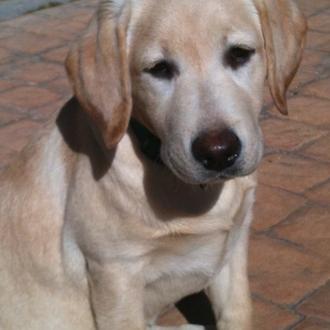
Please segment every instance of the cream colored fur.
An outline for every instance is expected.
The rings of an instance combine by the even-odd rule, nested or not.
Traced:
[[[279,110],[285,111],[285,93],[300,60],[305,28],[304,20],[291,1],[261,0],[125,0],[119,1],[102,1],[97,15],[82,38],[73,48],[67,60],[67,66],[77,99],[69,102],[62,110],[55,123],[50,123],[24,151],[17,162],[1,174],[0,197],[0,330],[130,330],[161,329],[154,324],[158,316],[182,297],[203,290],[207,292],[215,312],[218,330],[253,330],[247,275],[247,244],[256,184],[255,170],[262,156],[262,140],[258,119],[262,104],[263,89],[267,71],[272,92]],[[193,138],[200,130],[224,126],[234,129],[243,143],[240,173],[228,180],[221,180],[213,173],[206,173],[192,157],[190,147]],[[140,151],[132,133],[127,127],[131,113],[162,140],[161,155],[165,165],[160,165],[148,160]],[[171,56],[181,67],[180,77],[174,82],[159,81],[142,70],[164,56]],[[230,44],[246,45],[257,50],[249,64],[238,70],[232,70],[223,64],[223,55]],[[186,325],[181,330],[203,329],[197,326]],[[290,29],[283,33],[284,24],[289,24]],[[201,189],[200,184],[207,184],[207,189]]]

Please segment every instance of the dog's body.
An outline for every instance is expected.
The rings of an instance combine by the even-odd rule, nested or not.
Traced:
[[[154,322],[161,313],[184,296],[205,289],[212,303],[219,329],[232,330],[249,329],[251,321],[246,266],[248,233],[256,183],[255,169],[261,157],[262,144],[257,119],[261,106],[268,51],[264,52],[262,32],[265,28],[261,17],[267,6],[261,1],[252,9],[253,2],[234,1],[229,7],[225,1],[209,0],[202,4],[198,1],[157,1],[167,20],[161,19],[155,12],[155,3],[150,0],[125,1],[103,1],[98,18],[70,54],[66,64],[77,95],[61,110],[56,126],[50,125],[24,152],[16,165],[2,173],[0,193],[0,328],[7,330],[72,329],[87,330],[144,330],[147,325],[155,329]],[[293,63],[281,63],[283,77],[268,68],[271,88],[277,105],[284,112],[285,106],[284,93],[298,65],[305,24],[295,6],[279,1],[277,10],[290,10],[290,25],[298,36],[288,44]],[[232,38],[235,45],[242,45],[241,38],[248,39],[248,50],[239,50],[247,60],[246,69],[231,68],[222,75],[214,75],[214,44]],[[138,136],[132,127],[127,130],[133,94],[133,116],[161,140],[160,155],[162,163],[148,158],[141,149]],[[204,37],[206,32],[227,23],[225,17],[232,21],[238,8],[243,11],[233,37],[223,25],[219,39],[209,41],[207,45],[192,44],[187,29]],[[232,152],[217,142],[215,159],[200,159],[206,144],[214,146],[214,132],[218,126],[230,146],[236,149]],[[159,53],[155,41],[160,42],[167,57],[171,54],[171,61],[161,59],[162,67],[159,71]],[[205,11],[209,20],[188,25],[190,20]],[[176,40],[172,30],[180,19],[183,25]],[[219,26],[212,20],[221,15],[223,22]],[[232,154],[224,156],[220,150],[225,149]],[[225,92],[218,93],[219,86],[225,86]],[[166,17],[170,9],[177,14]],[[253,30],[247,37],[245,27]],[[199,113],[202,106],[205,115]]]
[[[64,142],[60,131],[55,128],[25,153],[30,154],[22,165],[10,170],[10,182],[3,181],[1,186],[2,206],[9,219],[19,218],[17,213],[25,216],[18,224],[14,221],[1,223],[1,284],[1,329],[93,329],[92,317],[89,301],[89,293],[85,262],[86,255],[82,255],[83,244],[87,244],[91,259],[100,249],[105,257],[111,261],[111,267],[118,268],[120,283],[112,284],[112,277],[107,280],[112,292],[107,299],[128,299],[127,310],[117,312],[126,314],[139,307],[139,301],[144,299],[146,319],[151,321],[169,306],[186,295],[206,288],[222,267],[238,235],[247,235],[249,217],[244,219],[252,205],[255,182],[253,176],[229,181],[222,186],[215,186],[204,190],[197,186],[190,187],[181,182],[161,165],[142,161],[136,154],[129,136],[125,136],[119,145],[111,166],[111,175],[104,176],[100,181],[95,181],[89,158],[84,154],[74,154]],[[245,257],[239,255],[236,267],[245,267]],[[134,281],[144,281],[145,291],[138,293],[139,284]],[[82,217],[94,220],[84,222],[84,229],[74,223],[83,221]],[[107,205],[116,205],[109,218]],[[241,240],[244,255],[246,251],[246,237]],[[72,115],[71,109],[65,109],[67,117]],[[238,284],[246,291],[245,284],[238,280]],[[240,292],[239,303],[247,292]],[[95,144],[93,153],[101,152]],[[133,322],[127,329],[135,329]],[[245,198],[244,210],[240,209]],[[28,182],[29,190],[23,189]],[[14,184],[16,189],[7,189]],[[17,191],[25,192],[17,196]],[[77,229],[80,233],[71,233]],[[79,236],[79,243],[74,237]],[[228,240],[230,231],[232,238]]]

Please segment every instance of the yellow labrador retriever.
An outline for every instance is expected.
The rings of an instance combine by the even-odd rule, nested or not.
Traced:
[[[266,75],[276,105],[281,112],[286,113],[286,91],[300,62],[306,28],[305,21],[293,1],[286,0],[103,0],[90,26],[71,50],[65,63],[76,96],[61,110],[55,124],[51,124],[29,145],[16,163],[2,174],[0,193],[0,330],[131,330],[160,329],[156,324],[157,316],[182,297],[204,289],[211,301],[217,322],[217,329],[228,330],[251,329],[250,304],[246,267],[248,234],[256,182],[255,170],[262,156],[262,137],[258,122]],[[179,329],[202,329],[202,326],[186,325]]]

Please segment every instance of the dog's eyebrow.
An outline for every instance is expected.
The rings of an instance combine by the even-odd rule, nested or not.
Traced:
[[[233,31],[228,34],[226,38],[226,44],[229,45],[242,45],[246,46],[250,48],[255,48],[255,49],[260,47],[262,42],[261,35],[259,37],[256,32],[256,31],[249,30],[243,31],[239,30],[237,31]]]
[[[146,66],[151,66],[159,62],[164,60],[168,61],[173,62],[173,59],[170,52],[167,48],[163,47],[158,46],[160,45],[151,46],[153,45],[149,46],[148,46],[147,50],[143,55],[142,59],[141,60],[141,65],[145,67]]]
[[[158,63],[162,61],[171,61],[171,59],[165,56],[159,55],[155,56],[144,56],[141,62],[141,67],[144,68],[150,68]]]

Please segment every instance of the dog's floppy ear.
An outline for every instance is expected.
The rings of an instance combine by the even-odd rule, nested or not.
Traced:
[[[270,90],[276,106],[281,113],[288,114],[286,95],[287,90],[299,66],[302,56],[307,28],[306,20],[294,2],[290,0],[255,0],[260,18],[264,38],[267,61],[268,73],[268,81]]]
[[[69,52],[66,62],[66,67],[69,78],[73,86],[75,95],[82,107],[90,118],[94,127],[103,140],[106,147],[110,149],[114,147],[120,140],[127,128],[130,117],[132,104],[126,38],[130,6],[123,0],[103,0],[100,4],[98,12],[83,35],[74,45]]]

